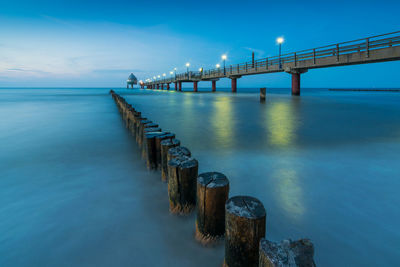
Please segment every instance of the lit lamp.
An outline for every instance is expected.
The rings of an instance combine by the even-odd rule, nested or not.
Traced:
[[[225,64],[227,57],[226,53],[225,55],[224,53],[221,57],[223,61],[224,71],[224,76],[226,73],[226,68]]]
[[[281,60],[281,48],[283,41],[284,43],[284,38],[282,37],[278,37],[277,40],[276,40],[279,45],[279,69],[283,68],[282,67]]]
[[[189,74],[189,69],[190,63],[188,63],[190,62],[186,63],[187,71]]]

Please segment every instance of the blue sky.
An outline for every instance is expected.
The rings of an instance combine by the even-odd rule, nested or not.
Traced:
[[[228,55],[227,65],[249,60],[253,50],[257,57],[275,56],[279,50],[274,39],[279,36],[284,36],[285,40],[283,47],[284,52],[299,50],[400,30],[398,16],[400,1],[200,1],[0,1],[0,87],[13,86],[48,86],[121,87],[131,71],[140,79],[168,72],[175,67],[183,71],[185,62],[190,62],[193,69],[214,67],[224,52]],[[311,70],[302,76],[302,87],[400,87],[399,61],[357,66]],[[245,77],[238,81],[238,87],[290,87],[290,75],[283,73]],[[228,86],[229,80],[219,82],[219,86]],[[210,86],[207,83],[200,83],[200,87]]]

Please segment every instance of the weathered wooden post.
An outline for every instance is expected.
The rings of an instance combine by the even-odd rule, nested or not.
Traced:
[[[264,206],[258,199],[247,196],[235,196],[228,200],[225,206],[225,257],[224,266],[229,267],[257,267],[259,260],[259,242],[265,235],[266,213]]]
[[[168,180],[168,191],[170,208],[170,212],[174,214],[187,214],[191,212],[195,207],[196,203],[196,180],[198,172],[198,163],[196,159],[185,156],[180,156],[175,158],[174,158],[168,162],[168,171],[169,175]]]
[[[259,251],[259,267],[315,267],[316,265],[313,258],[314,256],[314,247],[312,243],[309,239],[301,239],[296,241],[288,240],[284,240],[279,243],[272,242],[267,240],[263,238],[260,242]]]
[[[142,146],[146,147],[146,160],[147,168],[153,170],[157,169],[156,155],[155,138],[159,135],[165,134],[162,132],[148,132],[150,133],[145,133],[145,138],[144,145]]]
[[[161,173],[162,181],[167,181],[168,177],[168,164],[167,166],[168,160],[168,150],[171,148],[178,146],[180,146],[180,141],[176,139],[165,139],[167,140],[162,140],[160,144],[161,144]]]
[[[170,140],[175,138],[175,134],[167,132],[163,135],[160,135],[156,137],[156,151],[157,165],[158,169],[162,170],[161,169],[161,141],[168,139],[170,139]]]
[[[136,141],[139,145],[140,140],[139,140],[141,137],[141,128],[146,124],[152,123],[152,121],[148,120],[145,118],[138,118],[138,120],[136,124]]]
[[[266,98],[266,88],[260,88],[260,102],[265,102]]]
[[[148,150],[146,143],[146,135],[147,133],[162,132],[161,128],[157,127],[153,127],[149,128],[146,128],[144,129],[144,133],[143,144],[141,148],[142,152],[142,158],[146,159],[147,157],[147,148]],[[154,137],[154,141],[155,139],[157,137]],[[156,145],[155,143],[154,145]]]
[[[144,129],[147,128],[154,128],[158,127],[158,124],[152,123],[153,122],[149,123],[141,123],[139,127],[139,143],[138,141],[139,147],[141,147],[143,143],[144,133]]]
[[[195,236],[198,241],[204,244],[210,243],[218,240],[218,238],[224,235],[225,229],[225,205],[229,195],[229,182],[227,178],[224,174],[216,172],[207,172],[199,175],[197,181],[197,203],[196,234]]]

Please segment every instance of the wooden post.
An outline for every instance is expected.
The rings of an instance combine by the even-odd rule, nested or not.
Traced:
[[[260,102],[265,102],[266,98],[266,88],[260,88]]]
[[[167,181],[168,179],[168,164],[167,166],[168,160],[168,150],[171,148],[178,146],[180,146],[180,141],[176,139],[165,139],[167,140],[162,140],[160,144],[161,144],[161,173],[162,181]]]
[[[272,242],[267,240],[263,238],[260,242],[259,251],[259,267],[273,267],[288,266],[311,267],[315,267],[316,265],[313,258],[314,256],[314,247],[312,243],[309,239],[302,239],[295,241],[288,240],[284,240],[279,243]]]
[[[144,135],[144,129],[147,128],[157,128],[158,126],[158,124],[152,123],[144,123],[146,124],[142,124],[140,125],[139,136],[140,134],[139,138],[139,142],[138,143],[139,147],[142,147]]]
[[[143,144],[141,148],[142,150],[142,158],[145,159],[147,158],[147,148],[146,139],[145,135],[149,133],[160,132],[162,131],[161,128],[157,127],[149,127],[151,128],[146,128],[144,129],[144,133]]]
[[[155,140],[156,136],[164,134],[163,132],[148,132],[150,133],[145,133],[145,141],[144,145],[146,148],[146,160],[147,168],[151,170],[155,170],[157,167],[156,159],[156,155]]]
[[[225,257],[224,266],[231,267],[237,266],[258,267],[259,257],[259,245],[261,238],[265,237],[266,212],[262,203],[258,199],[247,196],[235,196],[228,200],[225,207]]]
[[[198,163],[196,159],[185,156],[180,156],[173,159],[168,162],[168,171],[169,175],[168,180],[168,191],[170,208],[170,212],[174,214],[187,214],[191,212],[195,207],[196,203],[196,180],[198,173]]]
[[[155,142],[156,140],[156,157],[157,167],[160,171],[161,169],[161,141],[168,139],[172,140],[173,139],[175,138],[175,134],[167,132],[165,134],[157,136]]]
[[[217,241],[219,237],[223,236],[225,231],[225,204],[229,196],[229,182],[224,174],[216,172],[207,172],[199,175],[197,181],[197,201],[198,205],[196,223],[196,240],[204,244]]]
[[[181,146],[177,146],[169,149],[167,155],[167,160],[168,162],[174,158],[181,156],[184,156],[191,157],[191,153],[190,150],[185,147]]]
[[[136,127],[136,141],[139,145],[139,140],[141,136],[140,137],[141,129],[145,124],[147,124],[152,123],[152,121],[145,119],[141,119],[137,122]]]

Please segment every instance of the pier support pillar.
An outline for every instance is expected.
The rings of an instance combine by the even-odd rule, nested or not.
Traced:
[[[214,79],[212,82],[212,92],[215,92],[216,90],[216,82]]]
[[[180,93],[182,90],[182,82],[178,82],[179,88]]]
[[[231,78],[231,87],[232,93],[236,93],[237,91],[237,78]]]
[[[198,92],[198,82],[196,81],[193,82],[194,92]]]
[[[294,95],[299,96],[300,94],[300,73],[292,73],[292,95]]]
[[[177,82],[174,83],[175,87],[175,91],[179,90],[178,89],[178,87]]]
[[[167,83],[167,90],[170,90],[170,85],[171,84]]]
[[[133,84],[131,84],[131,88],[133,88]]]
[[[159,89],[159,85],[158,83],[156,89]]]
[[[309,70],[305,69],[293,69],[289,68],[284,71],[292,75],[292,95],[297,96],[301,95],[300,94],[300,78],[301,74],[305,73]]]

